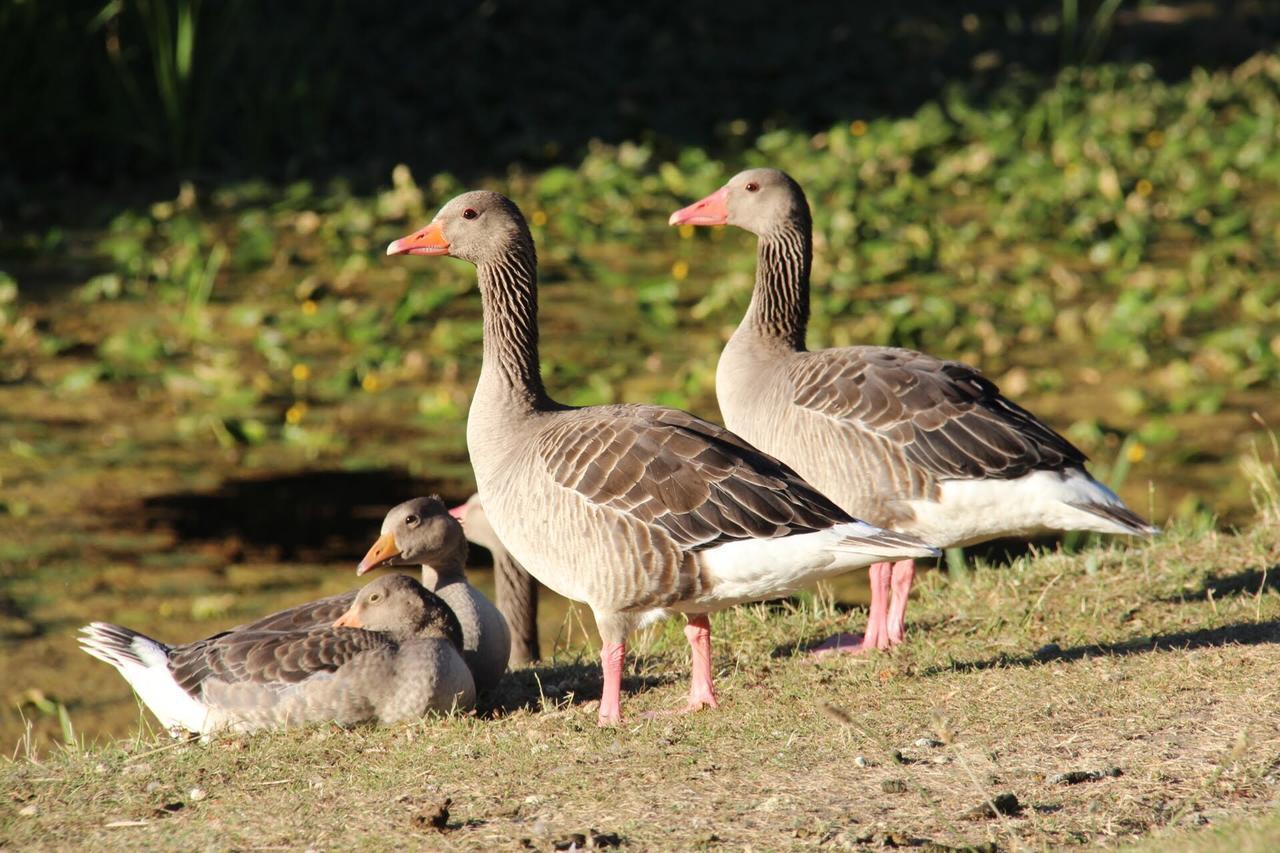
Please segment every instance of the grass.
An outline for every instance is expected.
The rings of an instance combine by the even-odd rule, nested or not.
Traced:
[[[1180,529],[1145,547],[1110,546],[1087,555],[1041,554],[998,569],[981,565],[961,582],[929,574],[912,609],[910,641],[891,654],[809,661],[799,645],[863,620],[824,601],[738,608],[713,619],[721,709],[692,716],[643,718],[680,704],[688,665],[679,625],[661,625],[639,640],[627,685],[629,722],[616,730],[596,730],[592,702],[600,687],[595,661],[566,659],[511,675],[495,711],[386,729],[326,727],[174,744],[144,729],[128,740],[21,753],[4,767],[0,840],[10,846],[294,847],[430,845],[461,849],[547,848],[576,834],[613,836],[638,849],[859,847],[996,844],[1002,849],[1121,844],[1148,839],[1158,849],[1221,849],[1226,843],[1274,843],[1280,797],[1280,718],[1266,712],[1280,697],[1275,677],[1280,620],[1276,529],[1261,525],[1236,535]],[[1002,794],[1014,794],[1022,811],[990,817],[965,816]],[[1069,785],[1054,777],[1077,770],[1098,777]],[[449,817],[438,830],[431,821],[447,798]]]
[[[471,489],[462,426],[479,359],[479,311],[472,271],[454,262],[387,261],[381,251],[463,187],[455,176],[394,168],[376,193],[333,183],[183,183],[176,193],[102,210],[76,193],[8,220],[0,241],[0,666],[8,675],[3,701],[31,716],[30,732],[3,771],[0,846],[371,846],[544,847],[594,829],[638,847],[960,844],[1051,847],[1079,844],[1265,849],[1276,833],[1278,738],[1274,715],[1277,626],[1276,382],[1280,382],[1280,54],[1266,52],[1234,69],[1163,80],[1149,64],[1073,67],[1025,86],[1014,74],[979,98],[953,88],[905,114],[837,121],[817,130],[729,121],[711,149],[654,140],[590,144],[576,162],[476,181],[512,195],[528,213],[539,245],[547,386],[566,402],[657,401],[714,416],[713,373],[720,346],[746,305],[755,255],[746,234],[668,230],[665,217],[745,165],[778,164],[804,182],[816,210],[813,345],[902,344],[974,363],[1095,456],[1094,472],[1171,532],[1149,547],[1085,544],[1081,553],[1047,553],[995,568],[962,553],[923,581],[909,644],[888,656],[808,663],[795,647],[863,619],[823,598],[715,617],[722,710],[687,718],[641,718],[679,703],[688,662],[678,625],[660,627],[637,644],[627,727],[599,733],[590,706],[600,678],[571,618],[552,666],[514,674],[498,712],[393,729],[326,729],[174,746],[144,729],[120,742],[136,718],[119,678],[75,650],[70,635],[87,618],[113,618],[178,639],[201,636],[292,600],[348,588],[350,566],[397,489],[438,490],[461,500]],[[1074,16],[1065,50],[1083,60],[1120,12],[1108,1]],[[1017,795],[1023,814],[968,821],[960,816],[1003,792]],[[173,72],[216,39],[205,29],[175,55]],[[1054,774],[1115,768],[1122,774],[1061,786]],[[431,827],[437,804],[452,799],[444,834]],[[23,731],[8,712],[0,731],[12,743]],[[175,123],[167,144],[193,139]]]

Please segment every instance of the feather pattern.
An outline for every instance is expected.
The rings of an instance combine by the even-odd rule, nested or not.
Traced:
[[[227,727],[240,730],[326,720],[345,724],[368,720],[392,721],[413,718],[428,712],[472,707],[475,696],[474,681],[460,654],[462,635],[460,625],[445,603],[407,576],[389,575],[365,587],[383,596],[371,599],[362,590],[346,612],[366,612],[377,606],[385,632],[345,627],[314,627],[291,630],[271,630],[243,626],[192,643],[169,646],[125,627],[95,622],[82,629],[81,646],[87,653],[116,667],[166,727],[206,733]],[[275,622],[280,625],[292,623],[306,606]],[[329,598],[318,611],[334,605]]]
[[[790,177],[775,170],[753,170],[733,178],[725,190],[733,221],[759,236],[756,282],[746,315],[726,346],[717,369],[716,393],[728,427],[760,448],[783,459],[847,511],[878,524],[916,533],[938,547],[1043,529],[1087,529],[1144,534],[1155,531],[1085,472],[1086,456],[1047,424],[1000,393],[998,386],[972,367],[905,349],[863,346],[807,352],[804,339],[808,316],[812,236],[810,213],[803,193]],[[945,484],[972,481],[992,484],[983,490],[945,489]],[[1028,525],[1028,502],[1042,509],[1042,524]],[[920,509],[928,509],[929,522],[921,520]],[[979,522],[961,517],[982,513]],[[1018,484],[1002,491],[1000,483]],[[1041,471],[1062,476],[1039,477]]]
[[[169,668],[179,686],[193,696],[199,696],[207,679],[215,679],[224,683],[272,684],[278,689],[299,683],[318,675],[331,674],[360,654],[371,650],[394,651],[399,646],[383,634],[364,630],[340,628],[320,628],[303,632],[259,631],[236,630],[170,650]]]
[[[917,469],[927,475],[926,484],[946,479],[1014,479],[1036,470],[1053,470],[1084,465],[1086,456],[1034,415],[1001,395],[997,386],[971,367],[909,350],[880,347],[853,347],[800,353],[788,362],[787,371],[793,390],[793,404],[831,419],[833,428],[845,430],[851,443],[861,440],[859,433],[880,441],[895,451],[885,457],[885,464]],[[895,472],[897,480],[908,487],[912,479]]]
[[[802,480],[794,471],[724,429],[682,411],[642,405],[617,405],[567,412],[539,436],[539,452],[550,476],[559,484],[576,492],[593,504],[635,518],[666,533],[682,550],[698,551],[731,541],[752,538],[772,538],[822,530],[854,519]]]
[[[329,626],[350,608],[356,597],[356,591],[351,591],[296,605],[234,629],[238,631],[294,631]]]

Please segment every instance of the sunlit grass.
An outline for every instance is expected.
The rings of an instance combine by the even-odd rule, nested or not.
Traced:
[[[1271,696],[1280,596],[1265,570],[1275,558],[1276,527],[1264,524],[1234,536],[1177,527],[1151,545],[1029,556],[1002,568],[979,567],[962,581],[941,573],[926,574],[910,611],[910,639],[894,653],[808,660],[798,647],[835,631],[860,628],[865,614],[836,607],[828,596],[739,608],[713,617],[714,661],[722,708],[690,716],[664,715],[683,701],[688,649],[678,620],[660,624],[636,636],[625,680],[627,723],[616,730],[597,730],[592,703],[601,688],[597,663],[580,641],[587,625],[567,616],[552,660],[509,676],[491,713],[384,729],[312,727],[288,733],[173,743],[144,720],[135,736],[112,743],[73,737],[74,746],[37,746],[27,737],[0,773],[11,799],[0,839],[14,846],[77,844],[233,845],[445,844],[462,850],[551,845],[577,833],[618,834],[635,848],[687,848],[715,844],[781,847],[997,843],[1000,848],[1119,844],[1152,837],[1157,849],[1220,849],[1223,838],[1268,837],[1280,788],[1275,761],[1280,724],[1263,709]],[[1015,795],[1023,811],[1001,818],[966,818],[980,804],[1002,794]],[[452,816],[442,837],[416,816],[448,797]],[[1060,781],[1069,772],[1087,778],[1076,785]]]

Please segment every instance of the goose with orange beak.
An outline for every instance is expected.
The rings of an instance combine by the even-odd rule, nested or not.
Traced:
[[[438,497],[430,496],[407,501],[391,509],[384,520],[381,533],[357,567],[357,574],[362,575],[376,568],[420,566],[422,583],[442,598],[454,611],[463,629],[463,654],[474,673],[477,689],[486,695],[498,682],[507,666],[509,633],[505,620],[484,595],[468,583],[463,568],[466,558],[466,542],[458,522]],[[300,605],[263,618],[244,627],[255,630],[296,630],[330,625],[350,607],[357,593],[348,592]]]
[[[461,524],[437,496],[414,498],[393,507],[385,516],[379,536],[357,568],[357,574],[363,575],[372,569],[389,566],[421,566],[423,585],[446,602],[462,626],[464,658],[472,670],[479,695],[488,696],[506,672],[511,651],[511,631],[504,616],[485,595],[469,583],[465,571],[467,544]]]
[[[693,666],[686,710],[716,706],[708,614],[738,603],[783,596],[822,578],[881,559],[931,555],[936,553],[917,539],[866,525],[839,509],[786,466],[722,428],[683,411],[652,405],[567,406],[550,398],[541,381],[538,350],[536,252],[524,216],[508,198],[492,192],[468,192],[447,203],[427,227],[391,244],[389,254],[445,254],[475,264],[483,314],[483,361],[467,424],[467,445],[485,513],[499,539],[534,577],[560,594],[591,606],[602,641],[603,690],[597,721],[606,726],[621,720],[620,690],[627,636],[655,609],[685,612]]]
[[[82,629],[82,650],[116,668],[165,727],[176,734],[184,730],[202,735],[222,730],[247,731],[319,722],[347,725],[363,722],[392,723],[474,707],[475,693],[473,678],[461,655],[462,630],[450,607],[412,578],[390,574],[363,587],[332,625],[296,630],[256,630],[246,625],[194,643],[171,646],[121,626],[95,622]]]

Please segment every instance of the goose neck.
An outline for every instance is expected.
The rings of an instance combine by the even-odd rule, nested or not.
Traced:
[[[809,280],[812,256],[811,227],[808,216],[806,212],[789,218],[779,226],[759,237],[757,271],[751,302],[742,326],[758,337],[796,352],[804,350],[809,312]]]
[[[507,253],[499,260],[478,265],[477,272],[483,312],[483,361],[477,397],[499,396],[509,405],[538,407],[547,400],[540,373],[538,342],[536,275],[536,259],[531,248]]]

